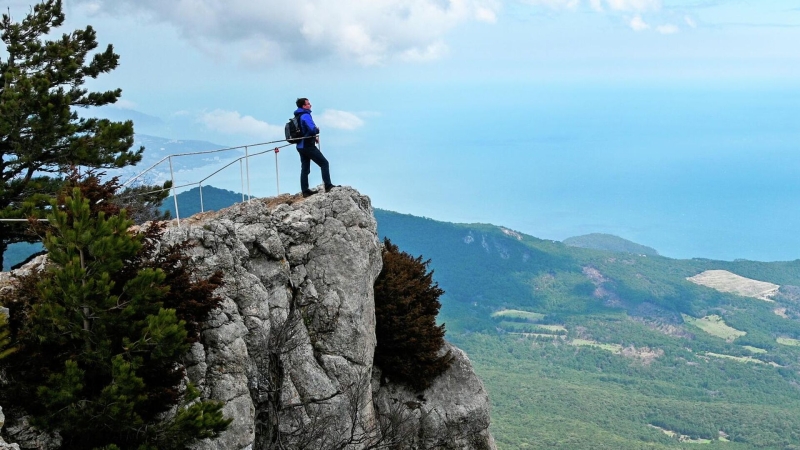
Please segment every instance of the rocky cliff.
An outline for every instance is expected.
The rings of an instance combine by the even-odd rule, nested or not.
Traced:
[[[219,439],[199,443],[198,449],[316,448],[321,449],[408,448],[495,449],[489,430],[489,400],[481,381],[477,378],[465,353],[453,347],[447,347],[456,358],[451,368],[422,393],[382,380],[379,369],[372,365],[376,341],[373,284],[381,269],[381,251],[370,199],[347,187],[336,190],[304,199],[290,196],[253,200],[221,211],[197,215],[169,228],[162,239],[165,244],[191,241],[191,261],[195,274],[206,277],[218,269],[225,273],[225,284],[218,292],[223,305],[205,322],[201,342],[195,343],[186,359],[188,377],[199,386],[205,397],[225,402],[225,414],[235,420]]]

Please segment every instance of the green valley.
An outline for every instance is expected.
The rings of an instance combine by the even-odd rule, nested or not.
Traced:
[[[379,233],[412,254],[430,258],[435,277],[445,292],[440,319],[447,325],[447,338],[468,352],[489,391],[493,405],[493,432],[500,449],[638,449],[695,448],[704,445],[730,449],[800,449],[800,295],[800,261],[767,263],[749,261],[677,260],[651,254],[591,249],[536,238],[501,227],[484,224],[452,224],[377,209]],[[724,271],[739,285],[710,287],[688,279],[709,271]],[[765,298],[762,287],[776,287]]]

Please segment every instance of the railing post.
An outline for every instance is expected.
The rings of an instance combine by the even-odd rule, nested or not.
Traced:
[[[170,154],[169,158],[169,162],[171,177],[172,186],[172,190],[175,208],[177,223],[180,228],[180,218],[178,204],[177,197],[175,189],[175,183],[173,166],[172,161],[172,157]]]
[[[275,156],[276,181],[277,189],[277,195],[280,195],[279,173],[278,163],[279,165],[278,155],[279,149],[276,147],[274,152]]]
[[[245,163],[246,167],[247,183],[247,190],[248,202],[249,204],[251,198],[250,183],[249,162],[249,153],[248,146],[245,146]]]
[[[201,208],[201,212],[204,212],[203,194],[202,191],[202,184],[198,184],[199,188],[200,198]]]
[[[242,187],[242,202],[246,201],[245,200],[245,185],[243,167],[242,161],[240,158],[239,163],[240,161],[240,176]]]

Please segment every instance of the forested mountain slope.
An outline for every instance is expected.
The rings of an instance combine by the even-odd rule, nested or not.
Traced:
[[[410,253],[430,258],[435,277],[446,292],[440,317],[447,325],[448,337],[468,351],[487,384],[494,406],[494,433],[500,448],[677,448],[713,441],[728,448],[800,448],[800,294],[800,261],[763,263],[748,261],[676,260],[655,255],[627,254],[571,247],[559,242],[542,240],[493,225],[445,223],[423,218],[377,210],[379,232]],[[711,278],[713,287],[697,284]],[[733,285],[715,284],[733,279]]]

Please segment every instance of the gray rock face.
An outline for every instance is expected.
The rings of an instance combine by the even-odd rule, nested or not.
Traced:
[[[442,375],[423,393],[412,392],[405,386],[389,383],[383,386],[379,384],[380,375],[379,370],[375,369],[373,383],[377,387],[374,391],[375,399],[375,407],[379,414],[390,414],[400,407],[407,431],[402,434],[409,437],[404,442],[408,445],[404,448],[436,448],[490,450],[496,448],[493,438],[488,430],[490,422],[489,409],[489,399],[482,382],[476,375],[466,354],[461,350],[448,343],[442,352],[450,351],[454,358],[452,366]]]
[[[4,450],[8,449],[19,450],[19,445],[17,444],[7,444],[0,436],[0,450]],[[5,420],[5,416],[2,412],[2,408],[0,406],[0,429],[2,429],[4,425]]]
[[[196,449],[269,449],[273,448],[358,449],[382,447],[405,448],[495,449],[489,431],[489,399],[465,354],[454,347],[447,347],[456,357],[453,366],[422,394],[391,384],[380,386],[380,372],[372,366],[376,342],[373,285],[382,267],[381,247],[369,198],[347,187],[304,199],[288,196],[254,200],[218,212],[199,214],[167,229],[161,243],[176,244],[187,240],[193,244],[190,254],[194,273],[204,277],[221,270],[226,283],[217,291],[223,305],[204,323],[200,342],[194,344],[185,361],[188,377],[200,388],[203,397],[224,402],[224,414],[234,420],[221,438],[199,442]]]

